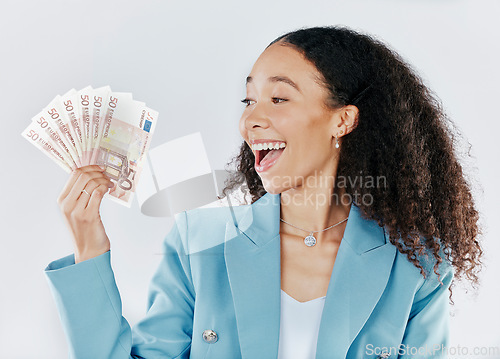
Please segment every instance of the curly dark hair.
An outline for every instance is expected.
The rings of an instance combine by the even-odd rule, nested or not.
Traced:
[[[359,109],[357,128],[342,137],[337,174],[338,177],[351,178],[362,175],[374,178],[384,177],[388,185],[383,187],[363,187],[359,181],[347,182],[345,190],[352,198],[361,198],[368,193],[373,199],[372,205],[357,203],[366,219],[373,219],[388,230],[391,243],[417,267],[426,279],[426,275],[419,256],[432,254],[435,259],[434,272],[439,276],[437,270],[441,261],[440,249],[455,269],[455,279],[461,279],[464,273],[474,287],[478,284],[483,252],[477,238],[482,232],[470,185],[465,177],[455,149],[458,130],[445,114],[440,102],[407,62],[380,40],[345,27],[328,26],[301,29],[282,35],[268,45],[278,42],[296,49],[324,75],[321,80],[330,93],[325,106],[335,109],[352,103]],[[237,155],[225,165],[236,163],[236,169],[225,182],[221,198],[240,185],[247,188],[254,202],[266,193],[260,178],[254,168],[254,155],[244,140]],[[452,283],[449,298],[452,303]]]

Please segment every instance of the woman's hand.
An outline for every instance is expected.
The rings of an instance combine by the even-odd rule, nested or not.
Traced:
[[[103,169],[96,165],[90,165],[76,169],[71,175],[60,195],[57,202],[65,218],[67,224],[72,234],[75,247],[75,263],[83,261],[97,256],[110,250],[110,242],[107,236],[99,214],[99,209],[101,201],[104,195],[113,184],[109,178],[103,173]]]

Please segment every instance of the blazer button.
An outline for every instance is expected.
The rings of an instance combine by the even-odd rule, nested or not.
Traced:
[[[205,342],[210,343],[210,344],[213,343],[217,342],[218,339],[217,334],[215,331],[211,330],[205,330],[204,332],[203,330],[202,336]]]

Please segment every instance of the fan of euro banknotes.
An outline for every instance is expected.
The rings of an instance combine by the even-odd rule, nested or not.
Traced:
[[[112,92],[109,86],[94,89],[89,86],[78,91],[73,89],[62,95],[56,96],[42,111],[32,118],[30,125],[23,131],[22,136],[48,156],[68,173],[77,168],[88,165],[100,165],[115,184],[104,196],[126,206],[130,207],[137,183],[147,154],[158,117],[158,112],[147,107],[145,103],[134,100],[131,93]]]

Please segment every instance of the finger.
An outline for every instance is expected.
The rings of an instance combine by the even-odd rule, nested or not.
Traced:
[[[79,196],[76,202],[75,209],[76,211],[85,209],[94,191],[100,186],[104,186],[106,189],[113,185],[112,182],[105,178],[95,178],[89,181],[86,185],[84,189],[86,192],[81,191]]]
[[[75,183],[81,174],[89,171],[102,172],[105,170],[99,166],[95,165],[90,165],[92,166],[86,166],[78,168],[72,172],[68,180],[59,197],[58,198],[58,202],[60,203],[67,197]]]
[[[108,190],[109,188],[105,185],[101,184],[93,191],[89,201],[87,205],[86,210],[92,213],[98,213],[101,202],[104,195]]]
[[[85,189],[83,190],[82,190],[79,197],[76,201],[75,205],[74,206],[73,212],[77,213],[81,213],[85,208],[93,192],[93,191],[89,189]],[[85,190],[86,192],[83,191]]]
[[[65,186],[59,196],[57,201],[60,203],[67,197],[70,192],[76,181],[80,175],[81,174],[80,169],[75,169],[71,174]]]
[[[92,190],[100,184],[103,183],[102,181],[111,183],[111,180],[101,172],[92,172],[88,172],[82,173],[73,186],[70,192],[66,198],[66,202],[70,202],[71,203],[77,201],[81,195],[83,189],[90,185],[86,192],[92,193],[88,190]]]

